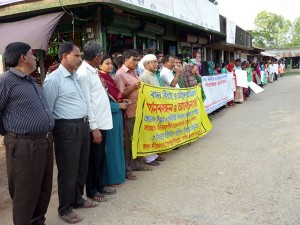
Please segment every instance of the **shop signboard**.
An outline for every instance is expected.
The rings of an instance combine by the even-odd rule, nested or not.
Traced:
[[[196,24],[208,29],[214,30],[220,32],[219,11],[218,6],[206,0],[180,0],[182,1],[174,0],[170,1],[170,0],[166,1],[158,0],[120,0],[120,1],[150,10],[165,15],[190,23]]]

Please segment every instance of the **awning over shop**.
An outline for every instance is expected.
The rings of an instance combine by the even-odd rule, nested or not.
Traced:
[[[282,57],[278,55],[270,52],[264,51],[266,52],[261,52],[260,54],[264,56],[272,57],[278,59],[279,59]]]
[[[21,20],[16,22],[6,23],[0,23],[0,54],[3,54],[6,46],[10,43],[15,42],[24,42],[30,45],[34,49],[41,49],[47,51],[48,47],[48,43],[51,36],[59,20],[65,12],[59,12],[33,17],[25,20]]]

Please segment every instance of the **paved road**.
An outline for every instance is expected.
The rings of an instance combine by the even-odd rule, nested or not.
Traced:
[[[258,95],[252,94],[249,100],[244,103],[223,110],[212,116],[213,129],[210,133],[189,146],[185,146],[176,151],[164,155],[168,159],[159,167],[150,172],[139,172],[137,181],[127,181],[118,191],[116,195],[108,197],[109,201],[100,205],[94,209],[83,209],[75,211],[84,216],[83,225],[150,225],[154,224],[189,225],[300,225],[300,219],[300,137],[300,76],[289,76],[267,85],[264,92]],[[10,224],[11,204],[5,187],[3,150],[0,159],[0,225]],[[53,195],[47,217],[47,225],[59,225],[66,224],[57,217],[57,187],[54,186]]]

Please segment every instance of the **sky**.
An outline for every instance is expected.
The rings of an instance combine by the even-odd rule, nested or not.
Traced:
[[[268,12],[277,13],[275,14],[282,15],[285,19],[289,19],[292,23],[296,17],[300,17],[300,0],[218,0],[219,12],[222,16],[225,16],[229,20],[233,22],[238,26],[245,30],[250,30],[255,28],[254,21],[258,13],[264,10]]]

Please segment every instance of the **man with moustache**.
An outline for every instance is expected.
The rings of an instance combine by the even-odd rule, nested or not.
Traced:
[[[123,55],[125,60],[123,65],[117,72],[115,78],[115,82],[120,91],[123,98],[128,99],[131,103],[128,107],[125,112],[125,121],[126,125],[125,134],[125,150],[126,172],[126,178],[130,180],[138,179],[132,172],[133,170],[142,171],[149,171],[153,169],[149,166],[144,164],[139,158],[134,160],[132,158],[132,140],[134,125],[136,114],[136,109],[138,97],[138,90],[141,85],[140,79],[135,71],[138,65],[138,59],[139,53],[132,49],[127,49]]]
[[[142,61],[145,69],[143,73],[142,73],[140,77],[142,82],[155,86],[160,86],[160,77],[156,77],[155,74],[158,68],[158,62],[157,57],[153,54],[148,54],[146,55],[145,55]],[[163,161],[166,159],[163,157],[159,156],[156,154],[152,154],[145,156],[145,162],[150,165],[155,166],[157,166],[161,164],[157,161]]]
[[[9,192],[13,202],[13,225],[44,225],[45,218],[51,195],[53,171],[53,140],[50,132],[54,126],[54,118],[48,107],[46,100],[41,89],[36,83],[34,78],[30,75],[36,68],[36,58],[33,54],[31,48],[28,44],[20,42],[15,42],[8,45],[5,50],[4,55],[5,63],[9,70],[0,76],[0,135],[5,135],[4,140],[6,151],[6,158]]]
[[[58,209],[59,215],[65,222],[72,223],[80,222],[83,219],[73,212],[73,208],[89,208],[96,207],[97,203],[83,199],[84,186],[88,169],[89,149],[90,142],[88,116],[90,110],[88,107],[86,100],[78,82],[78,76],[75,71],[78,69],[82,62],[81,53],[77,46],[70,42],[65,42],[60,45],[58,52],[58,56],[61,63],[57,70],[51,73],[44,82],[44,92],[47,99],[50,110],[53,114],[55,119],[55,126],[53,131],[55,151],[56,161],[58,169],[58,189],[59,205]]]
[[[163,66],[162,71],[161,69],[160,75],[162,80],[163,86],[169,87],[180,88],[180,87],[178,84],[180,76],[181,68],[177,66],[175,66],[175,60],[173,56],[169,55],[165,55],[162,60]],[[173,69],[175,73],[175,75],[173,75],[173,74]]]

